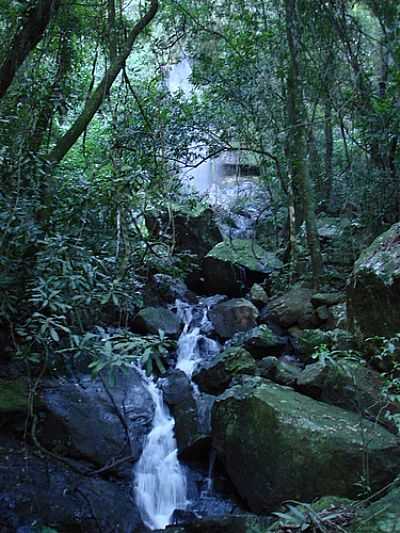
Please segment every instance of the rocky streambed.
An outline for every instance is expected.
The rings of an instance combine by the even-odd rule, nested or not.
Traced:
[[[250,532],[279,531],[274,514],[286,501],[313,502],[323,497],[342,498],[346,502],[341,524],[350,530],[355,520],[359,531],[384,531],[385,524],[399,524],[395,478],[400,470],[400,446],[391,415],[399,414],[399,406],[382,396],[382,377],[359,359],[343,359],[338,365],[323,357],[316,361],[310,356],[319,348],[346,351],[352,347],[353,337],[347,329],[343,294],[332,292],[325,294],[300,286],[273,298],[267,295],[270,270],[263,264],[264,283],[254,285],[252,276],[243,277],[243,268],[261,273],[258,263],[246,264],[238,256],[222,257],[212,253],[213,269],[232,267],[234,274],[225,295],[198,297],[181,282],[160,274],[150,281],[146,296],[148,305],[138,312],[130,327],[143,336],[161,331],[178,343],[169,353],[167,372],[156,380],[145,377],[142,370],[134,366],[110,379],[104,372],[94,379],[84,366],[77,371],[34,378],[29,382],[14,362],[0,365],[0,532],[45,531],[45,527],[61,531],[140,532],[167,526],[170,531]],[[380,518],[350,503],[384,488],[385,514]],[[339,508],[328,499],[327,508]]]

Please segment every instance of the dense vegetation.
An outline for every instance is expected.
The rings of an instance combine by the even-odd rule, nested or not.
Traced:
[[[23,372],[38,380],[49,373],[77,367],[87,359],[95,375],[107,367],[115,370],[141,355],[149,373],[163,373],[174,344],[163,332],[139,338],[128,329],[143,303],[144,288],[153,274],[162,273],[188,281],[197,290],[201,258],[177,244],[176,231],[162,231],[162,222],[182,213],[193,215],[204,210],[208,197],[189,192],[179,170],[226,153],[239,153],[239,158],[257,168],[257,180],[265,192],[265,205],[269,218],[257,221],[257,243],[277,255],[284,265],[281,275],[273,281],[273,290],[285,291],[298,281],[315,290],[343,290],[356,258],[377,236],[400,220],[400,5],[398,0],[89,0],[0,0],[0,337],[4,362],[23,366]],[[379,369],[385,376],[389,400],[398,399],[399,384],[398,335],[384,330],[370,333],[369,344],[350,353],[380,353]],[[167,80],[172,67],[186,58],[191,64],[192,93],[170,92]],[[334,249],[327,247],[320,230],[325,223],[341,232]],[[322,341],[316,358],[333,357],[328,342]],[[31,407],[29,427],[36,421]],[[148,220],[159,223],[155,232]]]

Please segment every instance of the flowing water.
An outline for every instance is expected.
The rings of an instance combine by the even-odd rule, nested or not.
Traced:
[[[187,483],[185,473],[177,457],[178,451],[174,431],[174,420],[163,400],[162,392],[153,378],[148,377],[142,373],[155,407],[152,428],[146,439],[143,451],[134,471],[135,482],[134,487],[136,502],[143,521],[149,529],[163,529],[171,523],[175,510],[183,510],[188,506],[187,493]],[[181,301],[176,302],[177,313],[185,325],[178,341],[176,368],[182,370],[190,379],[197,363],[203,358],[215,355],[220,349],[219,343],[204,336],[210,329],[211,325],[208,320],[207,313],[210,306],[218,301],[220,297],[204,298],[198,309]],[[199,395],[197,387],[193,384],[194,398]],[[213,472],[210,467],[210,477]],[[213,483],[209,481],[210,488]]]

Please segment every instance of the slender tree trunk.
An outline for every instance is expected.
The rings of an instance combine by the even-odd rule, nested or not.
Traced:
[[[302,220],[296,220],[297,228],[304,219],[306,227],[307,240],[311,258],[314,288],[319,288],[322,266],[322,260],[316,222],[314,194],[309,171],[309,166],[306,161],[307,151],[307,133],[305,105],[303,99],[303,83],[301,50],[302,46],[301,39],[301,31],[298,18],[299,6],[298,0],[285,0],[286,23],[289,54],[289,59],[287,81],[287,111],[289,126],[288,149],[290,174],[293,179],[293,186],[295,198],[300,195],[301,199],[297,199],[297,205],[302,201]],[[301,216],[298,209],[295,217]]]
[[[47,157],[48,161],[53,164],[59,163],[65,156],[86,129],[101,105],[104,99],[110,90],[116,78],[123,68],[127,59],[131,52],[137,38],[151,22],[157,13],[159,5],[158,0],[151,0],[149,9],[146,13],[131,30],[124,48],[107,70],[103,78],[93,93],[87,101],[85,106],[81,113],[68,131],[61,137]]]
[[[332,113],[332,106],[329,100],[327,99],[324,104],[324,138],[325,142],[324,159],[324,179],[323,194],[327,207],[330,208],[333,180],[333,136]]]
[[[46,29],[52,17],[59,8],[61,4],[61,0],[39,0],[27,9],[22,27],[15,35],[9,48],[9,51],[0,68],[0,99],[5,95],[14,78],[17,71],[30,53],[42,39]]]

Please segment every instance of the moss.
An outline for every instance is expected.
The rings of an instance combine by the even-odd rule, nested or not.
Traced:
[[[209,252],[208,256],[225,262],[233,263],[246,268],[252,271],[269,273],[273,270],[279,270],[282,266],[281,261],[273,254],[264,250],[264,249],[250,240],[237,239],[230,241],[225,241],[218,244]]]
[[[28,388],[25,381],[20,379],[14,381],[4,380],[0,380],[0,414],[16,412],[24,412],[27,410],[28,400]]]

